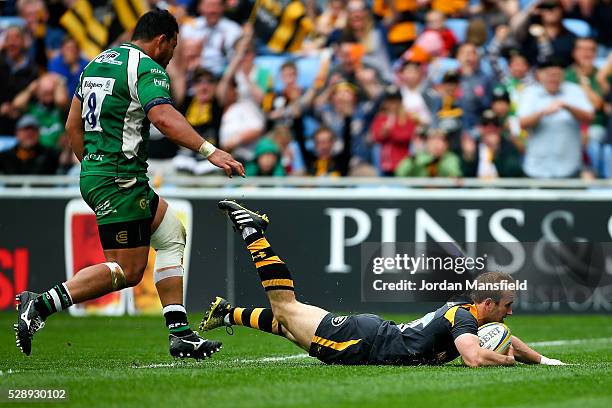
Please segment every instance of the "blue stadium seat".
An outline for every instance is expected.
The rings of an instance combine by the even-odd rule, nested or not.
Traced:
[[[0,31],[2,31],[6,29],[11,26],[14,26],[25,27],[25,20],[20,17],[10,16],[1,16],[0,19]]]
[[[11,149],[12,148],[16,145],[17,141],[15,136],[0,136],[0,152]]]
[[[468,24],[469,24],[467,20],[463,19],[456,19],[452,18],[446,20],[446,27],[450,29],[454,34],[458,41],[461,43],[465,42],[467,31]]]
[[[590,25],[586,22],[582,20],[576,19],[567,18],[563,20],[563,24],[565,28],[574,34],[579,37],[589,37],[592,31]]]
[[[430,70],[429,74],[431,78],[434,83],[440,83],[442,80],[442,78],[446,72],[451,70],[455,70],[459,68],[459,63],[456,59],[452,58],[438,58],[435,62],[429,65],[428,69]]]
[[[304,88],[309,88],[313,83],[315,78],[319,71],[320,65],[320,61],[319,57],[315,56],[313,57],[303,57],[294,59],[298,70],[298,84]],[[278,91],[282,88],[282,83],[280,79],[280,68],[283,63],[293,58],[293,57],[285,55],[267,55],[265,56],[258,56],[255,61],[256,64],[264,68],[268,69],[274,78],[274,89]]]
[[[520,9],[523,9],[527,7],[536,0],[519,0]]]

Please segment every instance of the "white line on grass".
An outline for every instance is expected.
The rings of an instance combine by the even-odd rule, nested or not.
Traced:
[[[289,356],[266,357],[254,359],[239,359],[233,360],[233,362],[240,363],[258,363],[275,362],[279,362],[289,360],[298,359],[309,358],[309,354],[301,353],[300,354],[288,355]],[[134,366],[131,368],[140,369],[150,369],[161,368],[180,367],[184,367],[184,365],[181,361],[177,363],[162,363],[150,364],[138,366]]]
[[[528,345],[536,347],[549,346],[556,346],[577,345],[589,343],[608,343],[612,342],[612,337],[608,337],[606,338],[598,338],[584,339],[564,340],[544,341],[528,343]]]
[[[608,337],[606,338],[576,339],[570,340],[561,340],[532,342],[528,344],[531,346],[537,347],[554,346],[577,345],[591,343],[612,343],[612,337]],[[232,362],[247,364],[252,363],[280,362],[289,360],[310,358],[309,354],[301,353],[287,356],[281,356],[265,357],[253,359],[236,359]],[[184,367],[183,363],[180,362],[176,363],[157,363],[131,367],[137,369],[151,369],[177,367]]]

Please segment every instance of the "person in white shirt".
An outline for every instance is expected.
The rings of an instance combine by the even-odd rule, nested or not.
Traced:
[[[180,33],[182,40],[196,40],[201,42],[201,46],[200,65],[218,75],[222,74],[225,67],[228,63],[233,52],[234,46],[236,42],[240,37],[242,33],[241,27],[236,23],[224,17],[225,5],[224,0],[201,0],[198,9],[201,16],[182,26]]]

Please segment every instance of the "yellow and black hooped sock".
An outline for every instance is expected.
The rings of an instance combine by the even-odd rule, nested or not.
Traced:
[[[277,335],[284,336],[282,325],[275,319],[271,308],[247,308],[235,307],[230,310],[228,316],[229,324],[249,327]]]
[[[266,291],[277,290],[287,290],[294,291],[294,283],[287,267],[283,261],[275,254],[267,240],[261,232],[257,231],[244,237],[248,249],[254,262],[263,286]]]

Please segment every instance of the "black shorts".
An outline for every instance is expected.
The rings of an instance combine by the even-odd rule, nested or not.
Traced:
[[[98,225],[99,236],[103,250],[120,249],[125,249],[141,247],[150,245],[151,233],[151,225],[154,219],[159,203],[159,196],[155,193],[149,204],[152,216],[147,218],[130,221]]]
[[[316,331],[309,352],[310,356],[315,357],[327,364],[361,365],[366,364],[377,364],[370,355],[381,325],[386,321],[378,316],[370,314],[366,314],[343,316],[337,316],[330,313],[323,318]]]

